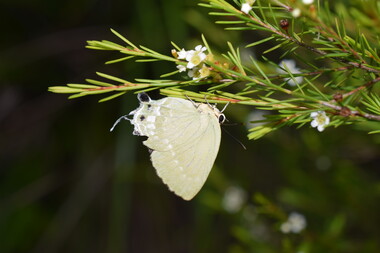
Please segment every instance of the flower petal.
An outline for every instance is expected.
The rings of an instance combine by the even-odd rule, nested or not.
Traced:
[[[309,115],[313,118],[316,118],[318,116],[318,112],[313,112]]]
[[[185,59],[187,55],[187,50],[186,52],[183,48],[182,50],[178,52],[178,58],[176,59]]]
[[[186,67],[182,65],[178,65],[176,66],[180,73],[181,72],[182,72],[186,70]]]
[[[324,125],[319,125],[317,128],[319,132],[325,131],[323,130],[325,129]]]
[[[253,8],[249,5],[251,4],[245,3],[243,5],[242,3],[241,10],[241,11],[247,14],[249,13],[249,11]]]

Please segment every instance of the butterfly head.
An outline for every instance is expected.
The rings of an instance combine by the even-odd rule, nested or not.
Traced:
[[[217,108],[215,107],[217,106],[212,106],[213,112],[216,117],[217,117],[219,124],[223,124],[226,119],[226,118],[222,111],[221,111]]]
[[[218,116],[218,120],[220,124],[223,124],[226,119],[225,115],[224,114],[220,112],[220,114]]]

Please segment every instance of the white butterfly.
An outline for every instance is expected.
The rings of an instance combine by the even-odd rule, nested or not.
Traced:
[[[200,190],[204,184],[210,172],[217,155],[219,149],[221,134],[220,123],[224,122],[225,118],[224,114],[215,107],[208,104],[199,103],[179,98],[168,97],[158,100],[153,100],[145,93],[139,93],[138,98],[141,105],[136,109],[128,114],[134,116],[130,121],[134,126],[134,135],[147,136],[147,140],[142,143],[152,150],[151,154],[151,158],[153,165],[156,170],[158,175],[169,188],[174,193],[186,200],[191,200]],[[128,119],[125,115],[115,122],[114,127],[122,118]]]

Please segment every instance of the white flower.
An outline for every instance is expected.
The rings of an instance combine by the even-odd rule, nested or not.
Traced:
[[[173,48],[172,52],[175,57],[180,60],[184,60],[187,61],[186,67],[185,65],[179,64],[176,66],[179,71],[179,72],[183,72],[187,70],[189,70],[188,75],[193,78],[193,80],[197,79],[201,79],[209,76],[210,75],[210,71],[208,67],[204,64],[200,67],[200,65],[207,57],[207,55],[203,52],[207,50],[207,49],[208,48],[201,46],[203,45],[199,45],[195,47],[195,50],[189,50],[187,51],[183,49],[180,50],[182,51],[177,52]]]
[[[206,47],[202,47],[202,45],[199,45],[195,47],[195,50],[193,50],[187,51],[186,60],[188,61],[187,68],[190,69],[198,65],[207,58],[205,53],[202,53],[207,49]]]
[[[301,14],[301,10],[299,8],[295,8],[291,13],[294,18],[298,18]]]
[[[186,67],[182,65],[178,65],[176,66],[179,71],[179,72],[183,72],[186,71]]]
[[[330,119],[329,118],[324,111],[320,111],[316,112],[312,112],[310,116],[313,118],[313,122],[312,120],[311,125],[313,128],[317,127],[318,131],[321,132],[325,129],[325,125],[326,126],[330,123]]]
[[[245,0],[245,4],[244,2],[241,7],[241,11],[247,14],[249,13],[249,12],[252,8],[252,6],[256,0],[247,0],[246,2]]]
[[[313,0],[302,0],[303,3],[307,5],[311,4],[315,1]]]
[[[242,189],[240,187],[234,186],[230,186],[232,187],[227,188],[223,198],[222,205],[225,210],[231,213],[235,213],[239,211],[242,207],[246,200],[247,196],[246,192]]]
[[[288,72],[283,69],[287,69],[293,74],[299,74],[301,73],[300,69],[296,67],[296,62],[293,60],[289,59],[285,59],[280,62],[279,65],[282,68],[278,68],[277,72],[281,74],[287,74]],[[291,86],[296,86],[296,84],[298,84],[302,83],[303,79],[303,77],[301,76],[296,76],[298,77],[290,78],[285,78],[284,80]]]
[[[182,50],[178,52],[178,57],[176,58],[181,59],[185,59],[187,55],[187,50],[186,52],[183,48]]]
[[[303,215],[296,212],[293,212],[289,214],[287,221],[282,224],[281,223],[280,230],[284,233],[300,233],[306,226],[307,225],[305,217]]]
[[[244,3],[243,5],[242,3],[241,10],[241,11],[247,14],[248,14],[251,9],[252,9],[252,6],[250,4],[246,3]]]

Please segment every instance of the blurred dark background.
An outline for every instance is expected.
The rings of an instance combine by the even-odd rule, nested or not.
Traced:
[[[246,152],[230,135],[223,134],[220,151],[212,172],[204,187],[194,200],[186,202],[172,194],[157,176],[150,162],[148,150],[142,144],[143,138],[132,136],[132,126],[124,121],[110,134],[109,129],[119,116],[126,114],[138,106],[136,95],[128,94],[105,103],[98,103],[101,95],[68,100],[66,95],[48,93],[48,86],[83,83],[85,78],[99,79],[94,72],[99,71],[130,80],[137,78],[158,78],[160,74],[173,71],[172,64],[130,62],[104,66],[105,61],[119,57],[114,53],[84,49],[87,40],[109,40],[122,43],[108,30],[113,28],[136,44],[146,46],[161,53],[170,54],[170,41],[189,49],[200,43],[200,35],[204,33],[214,50],[227,51],[227,40],[240,47],[246,41],[251,42],[261,35],[226,32],[209,17],[206,10],[196,6],[197,1],[187,0],[113,0],[17,1],[0,2],[1,32],[0,55],[0,253],[31,252],[247,252],[379,252],[380,225],[380,168],[379,135],[369,135],[353,127],[329,128],[322,133],[308,127],[283,129],[257,141],[247,141],[245,125],[227,126],[228,131],[247,146]],[[292,211],[300,212],[307,219],[307,226],[301,234],[284,234],[278,228]],[[249,114],[254,108],[230,105],[225,113],[232,122],[245,123]],[[153,92],[152,97],[158,98],[159,94]]]

